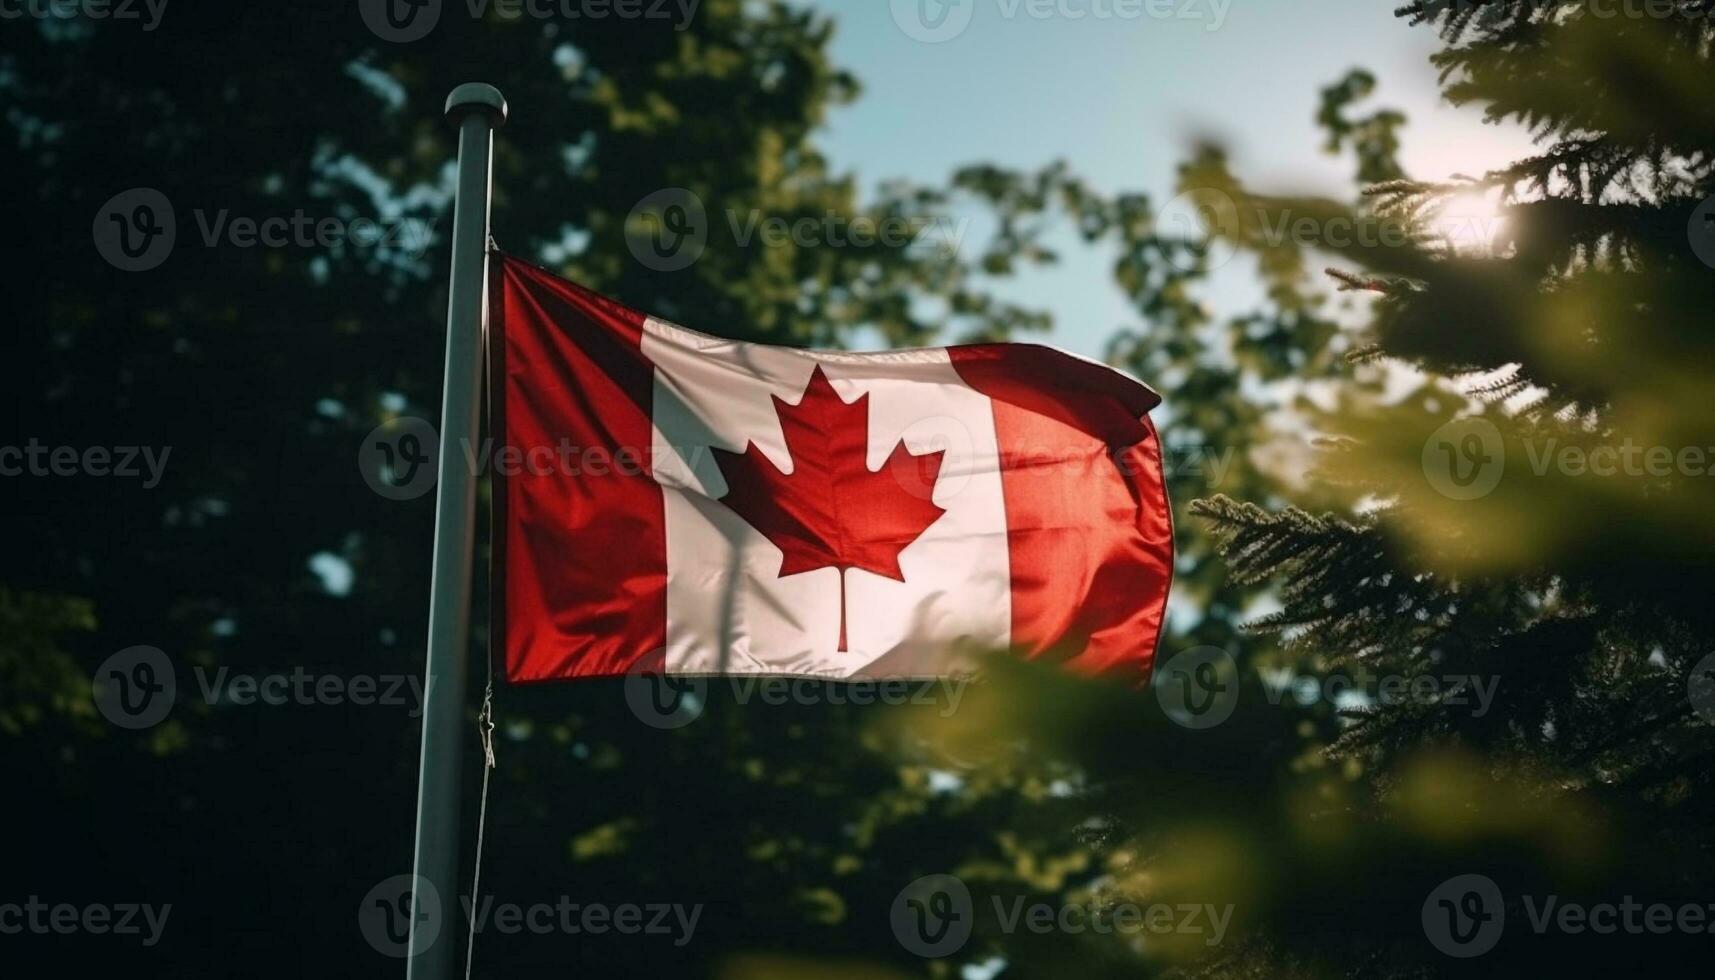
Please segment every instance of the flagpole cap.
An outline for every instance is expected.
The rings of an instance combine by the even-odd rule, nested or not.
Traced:
[[[457,120],[467,111],[481,111],[488,114],[496,128],[504,124],[509,113],[506,101],[498,89],[486,83],[463,83],[451,91],[446,103],[445,112],[448,117]]]

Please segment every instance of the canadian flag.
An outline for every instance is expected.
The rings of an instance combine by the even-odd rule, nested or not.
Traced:
[[[1147,672],[1160,631],[1172,568],[1172,531],[1158,438],[1147,413],[1161,399],[1145,385],[1100,364],[1031,344],[990,344],[866,353],[800,350],[724,340],[650,317],[504,255],[494,263],[491,353],[495,374],[495,622],[510,681],[620,675],[643,666],[673,674],[766,674],[834,679],[937,676],[966,671],[974,650],[1010,650],[1092,672]]]

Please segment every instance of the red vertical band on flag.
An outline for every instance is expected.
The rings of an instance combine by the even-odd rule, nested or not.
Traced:
[[[666,544],[663,494],[651,471],[654,365],[642,354],[643,315],[520,261],[503,256],[497,261],[491,347],[499,391],[494,403],[495,457],[495,616],[509,681],[526,681],[621,674],[666,642]]]
[[[1154,660],[1172,574],[1173,534],[1158,435],[1146,413],[1161,401],[1153,391],[1109,368],[1049,348],[1021,343],[949,347],[953,364],[965,382],[991,400],[999,450],[1010,559],[1013,645],[1031,657],[1051,657],[1085,673],[1146,673]]]

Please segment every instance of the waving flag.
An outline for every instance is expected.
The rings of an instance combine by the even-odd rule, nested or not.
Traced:
[[[1152,661],[1171,577],[1172,535],[1158,437],[1147,414],[1160,400],[1148,387],[1110,368],[1035,344],[991,344],[869,353],[798,350],[719,339],[647,316],[514,259],[501,257],[494,272],[496,622],[510,680],[529,681],[621,674],[642,664],[669,672],[785,675],[837,679],[942,675],[963,670],[970,649],[1008,649],[1089,672],[1145,672]]]

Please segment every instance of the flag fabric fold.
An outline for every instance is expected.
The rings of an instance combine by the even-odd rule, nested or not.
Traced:
[[[839,679],[939,676],[969,670],[973,650],[1009,650],[1091,673],[1146,673],[1153,659],[1172,572],[1172,531],[1158,435],[1148,413],[1160,400],[1147,386],[1111,368],[1036,344],[989,344],[866,353],[800,350],[721,339],[652,318],[516,259],[498,256],[490,277],[496,640],[508,679],[519,682],[624,674],[645,665],[674,674],[757,674]]]

